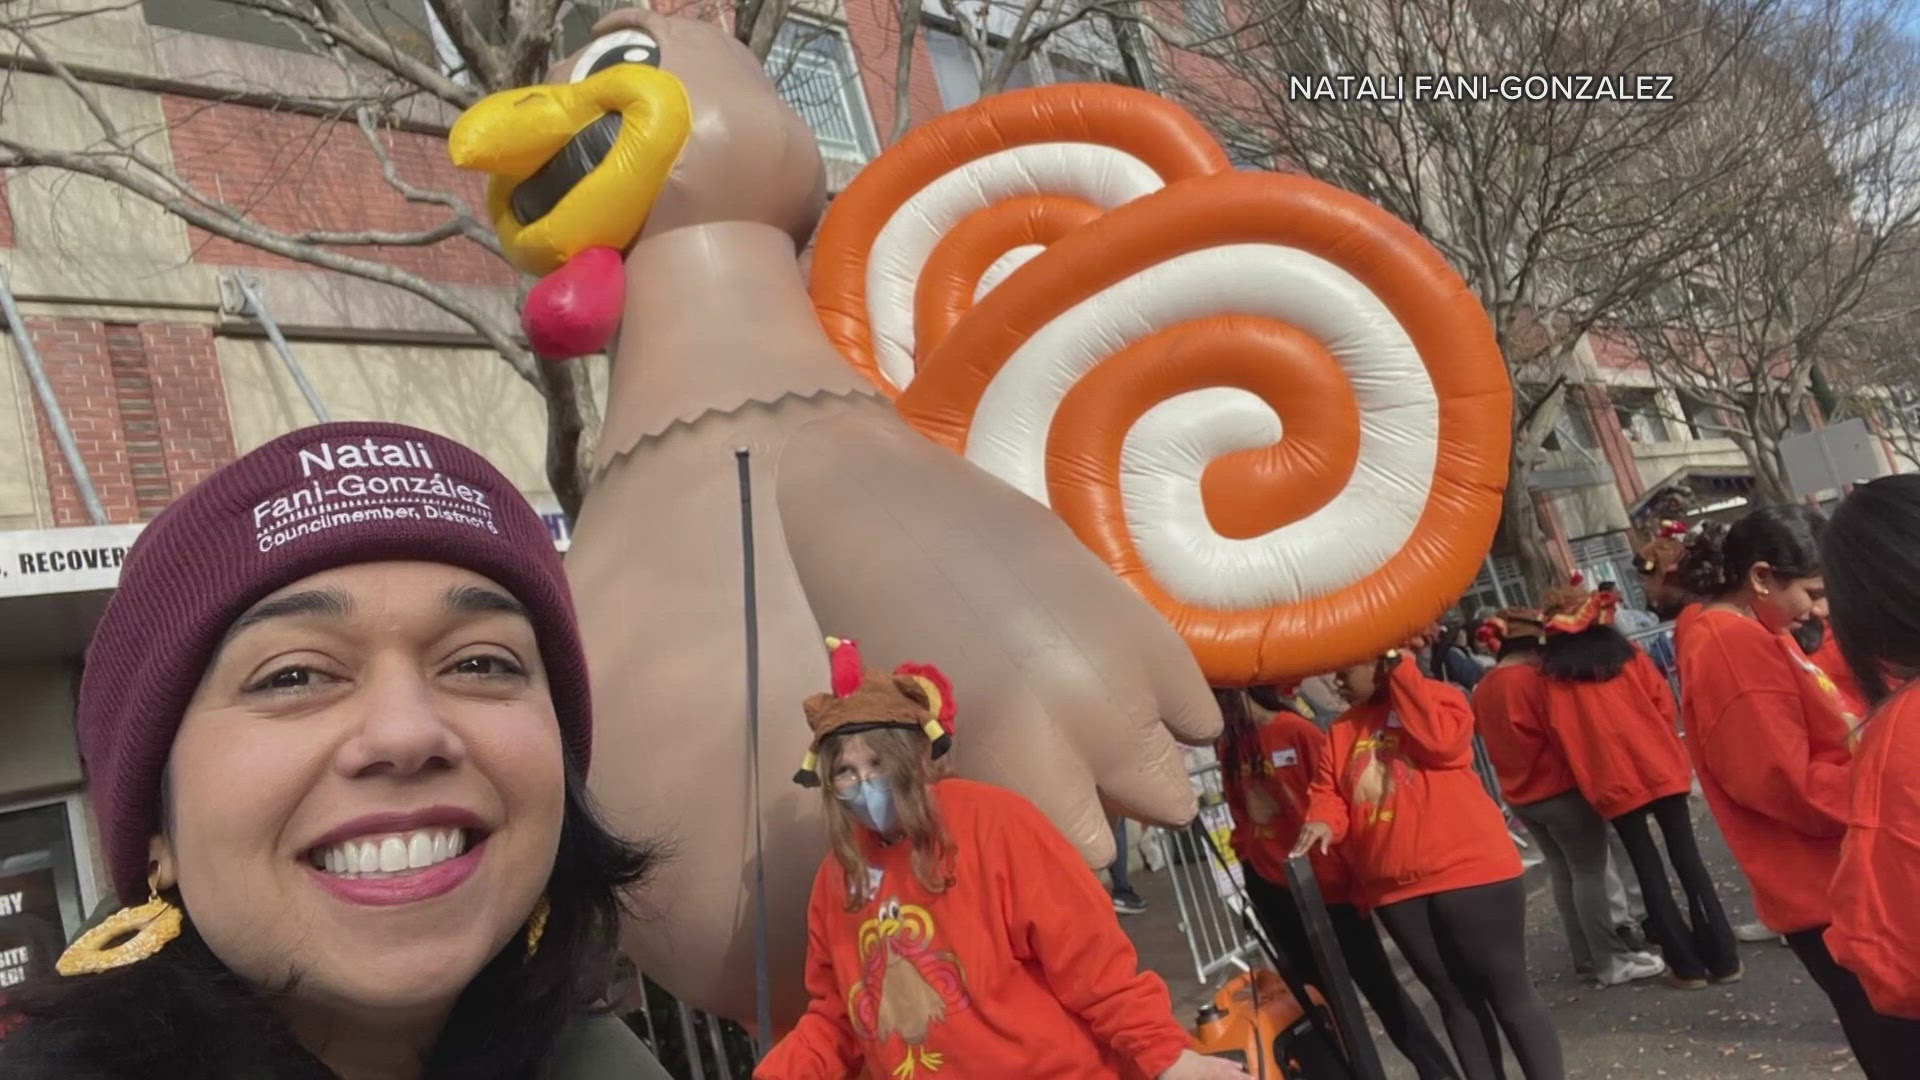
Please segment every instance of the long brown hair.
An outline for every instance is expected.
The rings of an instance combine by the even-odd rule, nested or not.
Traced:
[[[1216,754],[1222,764],[1223,776],[1242,781],[1269,775],[1272,769],[1269,759],[1260,751],[1258,728],[1248,707],[1245,692],[1239,689],[1215,687],[1213,693],[1224,717],[1222,735],[1216,745]]]
[[[929,743],[924,733],[897,728],[877,728],[858,733],[875,754],[891,786],[893,808],[902,837],[912,845],[912,863],[916,879],[931,893],[942,894],[952,885],[953,841],[931,798],[931,785],[945,773],[932,759]],[[856,830],[862,827],[836,793],[833,783],[841,752],[852,734],[825,739],[819,750],[828,833],[833,856],[841,865],[847,885],[846,910],[854,912],[872,900],[866,861],[861,852]]]

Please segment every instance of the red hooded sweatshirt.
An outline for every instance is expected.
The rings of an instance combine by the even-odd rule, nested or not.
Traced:
[[[1258,729],[1257,744],[1263,766],[1253,777],[1245,777],[1223,760],[1223,787],[1234,822],[1231,842],[1236,855],[1267,882],[1284,887],[1288,884],[1286,861],[1305,821],[1313,778],[1329,748],[1328,735],[1306,718],[1284,709]],[[1310,858],[1324,902],[1330,905],[1349,901],[1349,875],[1337,849],[1324,855],[1314,851]]]
[[[1510,805],[1524,806],[1563,794],[1575,788],[1576,778],[1561,748],[1553,742],[1546,723],[1543,681],[1535,663],[1497,664],[1476,687],[1472,699],[1478,730],[1494,765],[1504,796]]]
[[[1768,926],[1784,934],[1819,927],[1831,921],[1829,886],[1838,863],[1849,798],[1848,729],[1835,698],[1821,683],[1823,677],[1788,636],[1772,634],[1752,618],[1720,609],[1694,608],[1682,617],[1678,654],[1687,745],[1708,802],[1735,857],[1752,884],[1758,916]]]
[[[1824,938],[1834,958],[1859,977],[1875,1009],[1883,1014],[1920,1020],[1920,899],[1920,692],[1910,687],[1876,710],[1864,731],[1853,769],[1851,808],[1838,871],[1832,883],[1832,923]]]
[[[1553,737],[1564,753],[1586,799],[1601,816],[1610,820],[1664,797],[1691,791],[1692,779],[1687,753],[1676,730],[1676,709],[1669,683],[1646,654],[1634,647],[1632,658],[1614,678],[1601,682],[1574,681],[1543,676],[1547,721]]]
[[[1474,715],[1461,689],[1423,677],[1417,665],[1402,658],[1388,677],[1386,700],[1355,704],[1332,725],[1329,749],[1316,772],[1307,820],[1328,823],[1352,873],[1352,901],[1366,910],[1433,893],[1494,883],[1520,876],[1523,868],[1501,813],[1473,768]]]
[[[869,830],[858,830],[871,873],[879,880],[873,899],[849,913],[844,872],[836,858],[824,859],[810,899],[806,985],[811,1002],[798,1024],[754,1072],[759,1080],[840,1080],[857,1075],[884,1077],[906,1069],[942,1080],[1004,1080],[1011,1077],[1097,1078],[1159,1076],[1191,1045],[1190,1036],[1174,1018],[1168,988],[1157,975],[1139,971],[1135,950],[1119,925],[1108,895],[1074,849],[1035,807],[1011,791],[949,778],[934,785],[932,798],[955,844],[951,887],[938,895],[925,890],[912,871],[910,844],[883,845]]]

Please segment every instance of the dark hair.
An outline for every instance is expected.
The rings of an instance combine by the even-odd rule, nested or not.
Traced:
[[[0,1027],[20,1026],[0,1042],[0,1071],[11,1080],[160,1077],[185,1080],[333,1080],[333,1073],[300,1045],[272,1006],[292,985],[263,990],[250,985],[222,965],[187,919],[181,935],[150,959],[102,974],[31,981],[0,1006]],[[622,841],[605,825],[572,764],[567,765],[562,833],[546,894],[551,910],[538,950],[528,959],[518,935],[479,972],[460,996],[424,1066],[426,1080],[516,1080],[537,1075],[561,1029],[574,1017],[597,1010],[612,983],[619,916],[627,909],[625,892],[642,881],[664,853],[661,844]]]
[[[1704,525],[1686,540],[1686,550],[1675,572],[1681,587],[1701,597],[1720,598],[1740,590],[1754,564],[1767,563],[1777,579],[1786,580],[1816,576],[1822,572],[1818,539],[1827,522],[1819,512],[1801,505],[1768,506],[1745,515],[1729,529],[1712,522]]]
[[[1236,782],[1270,773],[1272,767],[1258,745],[1258,730],[1248,709],[1244,691],[1239,689],[1215,688],[1213,692],[1223,716],[1223,732],[1217,747],[1222,770],[1222,779]]]
[[[1891,694],[1881,665],[1887,661],[1905,668],[1920,668],[1920,475],[1908,474],[1881,478],[1857,487],[1838,508],[1820,543],[1827,570],[1831,631],[1868,701],[1876,706]]]
[[[1541,670],[1544,676],[1564,681],[1587,682],[1603,682],[1616,678],[1634,656],[1634,646],[1611,625],[1594,625],[1581,632],[1573,634],[1549,634],[1543,649]]]
[[[1246,690],[1246,694],[1255,704],[1269,712],[1295,711],[1293,704],[1284,697],[1276,686],[1263,684],[1250,686]]]
[[[1513,655],[1536,655],[1542,652],[1543,648],[1540,638],[1530,635],[1503,638],[1496,654],[1496,660],[1502,660]]]

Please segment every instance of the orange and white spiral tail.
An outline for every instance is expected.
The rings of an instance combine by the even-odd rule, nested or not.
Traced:
[[[1055,510],[1074,532],[1178,628],[1216,685],[1287,681],[1374,656],[1424,627],[1474,579],[1497,524],[1506,475],[1511,390],[1484,310],[1439,254],[1409,227],[1365,200],[1306,178],[1205,168],[1115,204],[1046,240],[993,285],[955,302],[958,312],[915,345],[915,369],[891,361],[874,302],[873,356],[881,374],[908,376],[896,405],[913,426]],[[1157,112],[1180,110],[1153,98]]]
[[[1191,115],[1144,91],[1108,85],[1059,85],[998,95],[918,128],[857,176],[832,205],[813,249],[812,292],[823,325],[843,354],[891,398],[914,378],[916,360],[946,335],[972,305],[1020,265],[1054,242],[1113,208],[1180,179],[1229,169],[1223,150]]]

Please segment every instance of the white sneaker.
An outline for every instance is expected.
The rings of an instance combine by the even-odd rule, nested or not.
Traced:
[[[1734,933],[1739,942],[1752,943],[1766,942],[1781,937],[1777,932],[1769,928],[1759,921],[1754,921],[1734,928]]]
[[[1668,970],[1662,958],[1649,953],[1630,953],[1611,958],[1605,971],[1598,976],[1597,981],[1601,987],[1621,986],[1631,982],[1658,977]]]

